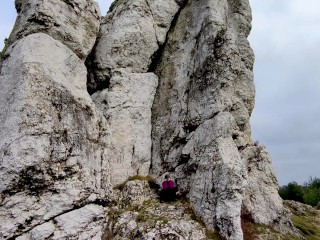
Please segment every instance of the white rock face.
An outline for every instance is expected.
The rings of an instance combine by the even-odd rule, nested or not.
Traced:
[[[232,115],[226,112],[219,114],[214,118],[206,121],[197,128],[185,146],[182,150],[182,156],[190,159],[187,163],[179,166],[176,169],[178,179],[184,179],[188,180],[178,180],[180,189],[186,189],[190,188],[189,193],[190,200],[197,215],[201,216],[206,225],[212,228],[217,226],[220,230],[233,233],[240,232],[235,238],[242,239],[240,220],[242,199],[242,194],[246,183],[243,179],[246,175],[246,170],[237,148],[230,135],[230,131],[235,124]],[[188,179],[189,177],[193,180],[190,183]],[[206,196],[205,200],[203,196]]]
[[[54,217],[72,209],[77,206],[103,198],[110,192],[109,171],[106,156],[105,122],[104,118],[98,113],[86,89],[86,69],[83,62],[66,46],[46,34],[36,32],[18,41],[7,50],[11,54],[2,64],[0,80],[1,84],[0,97],[2,113],[0,119],[0,146],[1,166],[0,177],[1,183],[0,230],[5,237],[16,236],[21,232],[43,223]]]
[[[151,161],[151,109],[158,80],[155,74],[147,72],[155,53],[164,42],[175,15],[179,9],[179,5],[173,0],[130,0],[115,2],[112,8],[102,23],[97,43],[93,53],[93,58],[86,64],[90,67],[95,66],[91,71],[91,77],[88,84],[89,90],[95,92],[92,97],[99,108],[105,115],[108,120],[110,133],[109,144],[107,149],[111,165],[111,178],[114,185],[124,182],[129,176],[138,175],[148,175]]]
[[[105,215],[107,210],[98,205],[90,204],[82,208],[67,213],[57,217],[50,221],[36,227],[26,234],[25,234],[15,239],[20,240],[33,240],[54,239],[58,240],[63,239],[77,239],[81,240],[92,239],[101,239],[107,220]]]
[[[171,172],[181,189],[187,192],[195,211],[202,219],[208,228],[218,228],[223,238],[238,240],[243,239],[241,224],[242,218],[248,217],[258,223],[270,224],[274,221],[281,221],[281,215],[287,221],[281,201],[277,193],[277,183],[272,168],[270,159],[266,153],[262,158],[261,163],[257,164],[246,152],[253,147],[249,120],[254,104],[254,89],[252,69],[254,57],[247,39],[251,26],[251,14],[248,0],[241,0],[237,2],[208,0],[206,1],[189,1],[181,11],[174,28],[170,32],[162,56],[156,64],[155,72],[159,77],[159,83],[152,112],[153,126],[152,134],[153,138],[152,169],[152,174],[162,174],[166,172]],[[259,166],[267,171],[258,170]]]
[[[245,149],[241,152],[243,160],[245,158],[248,171],[248,185],[245,190],[243,204],[243,213],[249,215],[255,222],[267,225],[273,225],[272,218],[282,224],[286,224],[286,218],[279,218],[279,216],[289,216],[288,210],[282,207],[283,205],[283,201],[278,194],[278,185],[268,152],[265,147],[259,146],[252,146]],[[273,208],[273,212],[269,210]]]
[[[111,174],[112,184],[116,185],[125,181],[128,177],[136,175],[148,175],[151,161],[151,110],[158,81],[157,75],[150,73],[129,73],[122,71],[110,79],[110,86],[107,91],[99,92],[93,95],[94,100],[101,111],[105,111],[106,118],[108,119],[109,132],[109,142],[107,148],[108,156],[108,160],[111,165]]]
[[[82,59],[86,57],[91,50],[95,42],[96,37],[99,30],[100,11],[97,2],[90,0],[27,0],[23,1],[16,1],[16,7],[19,14],[13,31],[10,37],[10,44],[21,38],[30,34],[38,32],[43,32],[60,41],[70,48]]]
[[[112,76],[112,72],[120,68],[125,68],[129,71],[135,73],[143,73],[147,72],[152,60],[153,54],[159,49],[159,45],[163,44],[172,21],[179,8],[178,4],[173,0],[129,0],[125,1],[116,1],[113,7],[102,22],[97,44],[94,51],[94,58],[93,60],[95,68],[92,78],[95,79],[89,79],[89,88],[100,88],[107,83]]]

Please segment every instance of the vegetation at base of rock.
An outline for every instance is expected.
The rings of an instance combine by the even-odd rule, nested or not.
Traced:
[[[292,214],[293,214],[291,218],[293,224],[301,233],[303,237],[307,240],[319,240],[320,238],[320,211],[313,208],[307,205],[294,203],[293,201],[286,201],[285,204],[286,207],[291,210]],[[285,238],[285,240],[293,240],[298,239],[300,238]]]
[[[217,231],[208,230],[207,228],[205,235],[206,233],[206,239],[209,240],[223,240],[217,232]]]
[[[174,239],[171,237],[183,237],[183,239],[195,239],[222,240],[217,231],[207,229],[200,218],[196,217],[191,204],[185,196],[181,196],[177,201],[160,203],[159,197],[155,189],[151,189],[150,185],[146,184],[146,180],[154,180],[149,176],[145,177],[141,176],[132,176],[121,186],[117,186],[116,199],[113,206],[110,206],[108,213],[108,223],[106,228],[104,229],[103,240],[116,239],[141,239],[149,234],[155,237],[154,239]],[[140,202],[136,200],[141,198],[145,200]],[[142,190],[139,186],[143,186]]]
[[[275,231],[275,230],[268,226],[260,224],[257,224],[249,221],[243,220],[241,223],[242,230],[243,232],[243,236],[244,240],[252,240],[256,239],[260,236],[261,237],[259,238],[260,240],[262,235],[264,240],[268,240],[283,239],[279,237],[281,236],[281,234]]]
[[[287,185],[283,186],[279,189],[279,194],[283,200],[291,200],[296,201],[310,205],[314,207],[319,205],[320,203],[320,178],[312,177],[310,177],[308,181],[302,185],[302,186],[295,182],[291,182]]]
[[[319,239],[320,237],[320,233],[315,225],[309,220],[304,217],[302,217],[294,215],[292,218],[292,221],[295,226],[303,233],[303,235],[311,239]]]

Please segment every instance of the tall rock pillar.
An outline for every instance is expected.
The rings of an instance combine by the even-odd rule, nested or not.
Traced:
[[[111,187],[109,179],[109,172],[105,149],[107,132],[105,119],[96,109],[87,91],[87,72],[84,61],[94,44],[99,28],[100,13],[96,2],[87,0],[71,1],[30,0],[15,2],[19,14],[1,65],[0,84],[0,102],[1,106],[0,125],[0,190],[1,194],[0,205],[0,231],[4,239],[17,238],[23,234],[31,235],[33,239],[43,239],[49,236],[61,237],[73,235],[63,231],[66,223],[64,216],[67,212],[72,215],[72,211],[78,209],[87,215],[84,219],[91,221],[100,221],[99,214],[102,214],[102,205],[94,205],[82,209],[85,205],[97,203],[101,200],[107,200],[110,196]],[[91,232],[87,237],[94,236],[97,232]],[[101,222],[100,230],[104,227]]]
[[[253,80],[253,68],[254,56],[247,39],[251,26],[251,12],[248,0],[202,0],[198,1],[188,1],[177,18],[169,33],[161,55],[153,64],[155,72],[160,79],[152,111],[152,139],[153,143],[151,172],[158,175],[168,172],[174,176],[181,191],[185,191],[192,204],[196,214],[200,216],[208,227],[217,229],[227,239],[239,240],[243,238],[241,223],[249,219],[254,222],[271,225],[280,219],[285,212],[280,198],[277,193],[277,183],[268,154],[252,142],[249,120],[254,106],[255,90]]]

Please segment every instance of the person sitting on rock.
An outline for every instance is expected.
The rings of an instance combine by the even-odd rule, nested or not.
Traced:
[[[170,177],[168,174],[166,176],[165,174],[165,179],[162,184],[162,189],[160,195],[160,201],[162,202],[166,202],[175,201],[176,199],[176,187],[174,182]]]

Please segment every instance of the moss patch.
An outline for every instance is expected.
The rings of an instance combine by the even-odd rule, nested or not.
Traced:
[[[222,239],[218,233],[217,231],[208,230],[208,228],[205,233],[206,235],[206,239],[209,240],[222,240]]]

